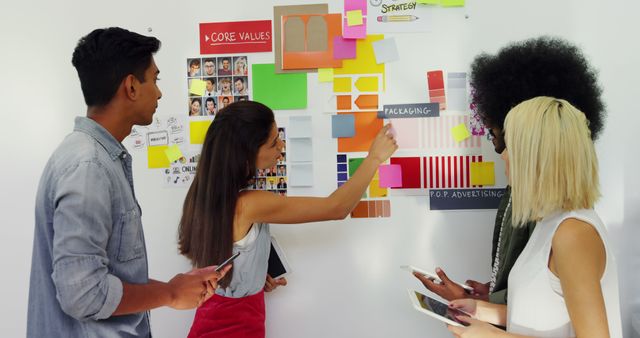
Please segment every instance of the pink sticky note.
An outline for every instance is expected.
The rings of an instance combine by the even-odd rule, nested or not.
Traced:
[[[346,18],[343,19],[343,37],[350,39],[365,39],[367,34],[366,25],[367,20],[366,17],[363,17],[363,25],[349,26]]]
[[[334,38],[334,59],[356,59],[356,39],[345,39],[339,35]]]
[[[367,0],[345,0],[344,3],[344,11],[345,13],[349,11],[356,10],[361,10],[363,16],[366,16],[367,12]]]
[[[393,164],[389,165],[379,165],[379,186],[388,188],[393,187],[402,187],[402,175],[401,166],[397,164]]]

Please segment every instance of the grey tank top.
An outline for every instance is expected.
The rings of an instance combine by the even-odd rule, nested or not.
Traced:
[[[227,297],[238,298],[253,295],[259,292],[263,289],[266,279],[271,240],[269,224],[265,223],[253,224],[246,237],[239,241],[234,243],[233,248],[233,253],[240,252],[240,256],[235,259],[233,263],[233,270],[232,279],[229,285],[225,288],[220,287],[216,290],[216,294]]]

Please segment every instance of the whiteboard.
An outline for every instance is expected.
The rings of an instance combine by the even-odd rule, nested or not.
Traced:
[[[236,0],[228,2],[195,0],[184,3],[169,1],[134,1],[84,2],[39,0],[28,2],[3,2],[0,6],[0,73],[1,113],[4,128],[0,135],[3,148],[1,184],[2,188],[0,262],[3,273],[0,290],[4,305],[0,310],[0,336],[17,337],[25,333],[35,194],[39,176],[50,154],[64,136],[72,130],[74,116],[84,115],[85,109],[77,77],[69,59],[78,39],[96,27],[118,26],[160,38],[163,45],[155,60],[159,67],[163,96],[156,114],[163,117],[185,112],[184,60],[199,55],[198,22],[272,20],[274,5],[316,3],[309,1]],[[429,211],[426,196],[393,196],[391,218],[345,220],[297,225],[273,225],[272,231],[285,251],[294,271],[288,278],[289,285],[267,295],[267,337],[450,337],[444,325],[412,310],[405,288],[422,288],[420,283],[398,267],[406,263],[426,268],[441,266],[456,280],[490,278],[490,247],[495,211]],[[468,0],[465,8],[434,10],[431,32],[386,34],[396,39],[400,60],[386,64],[386,103],[424,102],[426,98],[426,70],[441,69],[447,72],[467,71],[473,57],[483,51],[494,53],[508,42],[548,34],[564,37],[581,47],[599,73],[609,114],[604,131],[597,144],[603,197],[596,208],[608,226],[617,255],[621,284],[622,311],[626,335],[632,337],[631,314],[640,312],[639,274],[640,250],[636,242],[640,235],[640,182],[635,171],[639,163],[634,131],[640,123],[639,108],[637,24],[634,16],[640,9],[636,2],[484,0]],[[162,173],[147,169],[144,157],[134,155],[134,177],[137,196],[142,207],[151,278],[166,280],[190,266],[177,252],[176,235],[185,189],[166,189],[161,183]],[[330,138],[330,116],[321,112],[331,88],[318,82],[316,73],[308,76],[308,109],[276,112],[277,123],[286,124],[289,116],[310,115],[313,119],[314,187],[288,189],[292,195],[328,195],[335,188],[335,140]],[[154,337],[178,337],[187,335],[194,313],[163,308],[150,313]],[[248,54],[252,63],[273,63],[273,53]],[[486,143],[482,155],[495,160],[498,177],[505,168]],[[328,1],[331,13],[341,13],[341,1]]]

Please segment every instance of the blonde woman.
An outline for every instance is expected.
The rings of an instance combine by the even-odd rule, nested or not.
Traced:
[[[598,164],[585,115],[566,101],[549,97],[539,97],[522,102],[510,111],[505,121],[506,148],[502,153],[512,191],[512,224],[523,224],[529,221],[537,221],[537,226],[509,275],[508,306],[469,299],[453,300],[449,306],[461,309],[475,318],[460,317],[471,325],[467,327],[449,327],[456,337],[622,337],[616,264],[608,243],[606,230],[602,221],[592,208],[599,197]],[[506,332],[487,323],[506,326]]]

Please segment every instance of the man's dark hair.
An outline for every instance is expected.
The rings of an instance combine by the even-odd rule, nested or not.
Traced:
[[[236,78],[234,82],[238,82],[239,81],[244,84],[244,79],[240,77]]]
[[[205,104],[209,102],[211,102],[214,104],[214,108],[216,105],[215,101],[212,97],[208,97],[205,101]]]
[[[116,27],[102,29],[97,29],[80,39],[73,53],[72,62],[78,73],[85,101],[88,106],[102,106],[106,104],[113,98],[118,87],[125,77],[132,73],[141,83],[145,81],[144,75],[151,63],[152,55],[160,49],[160,41],[153,37],[148,37]]]
[[[483,54],[476,57],[471,66],[470,82],[472,89],[472,103],[487,127],[502,129],[506,115],[516,105],[525,100],[540,96],[548,96],[567,100],[584,113],[589,121],[592,139],[596,139],[603,126],[605,116],[604,105],[601,99],[601,89],[597,82],[596,70],[592,69],[578,48],[562,39],[546,37],[542,37],[514,43],[505,47],[495,55]]]

